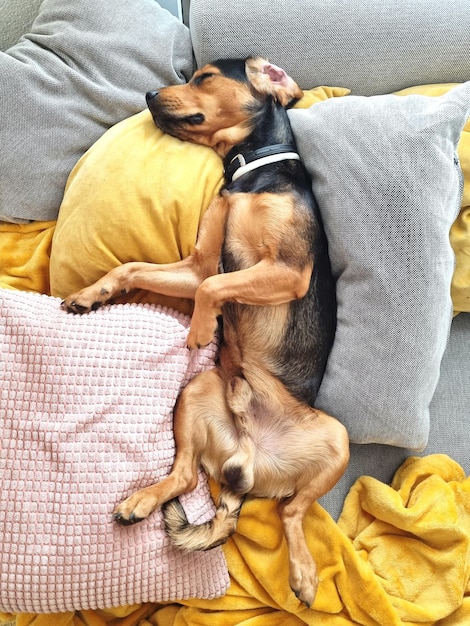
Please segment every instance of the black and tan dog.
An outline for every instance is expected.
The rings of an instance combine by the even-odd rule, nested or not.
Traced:
[[[169,87],[147,94],[148,104],[157,126],[178,138],[213,147],[225,160],[225,186],[204,215],[193,254],[179,262],[163,266],[136,262],[117,267],[93,285],[65,299],[63,307],[78,314],[94,309],[115,297],[136,288],[194,300],[194,312],[187,341],[190,349],[210,343],[221,316],[223,328],[217,367],[196,376],[181,393],[174,412],[176,456],[171,474],[159,483],[134,493],[117,507],[113,517],[122,524],[139,522],[163,504],[166,529],[176,544],[186,550],[205,550],[223,543],[234,532],[245,494],[280,499],[279,509],[289,549],[290,584],[299,599],[310,607],[317,589],[317,569],[306,543],[301,521],[311,503],[331,489],[343,473],[349,458],[348,438],[344,427],[332,417],[313,407],[335,330],[335,296],[325,239],[308,178],[298,156],[285,108],[302,96],[302,91],[284,71],[260,58],[218,61],[197,71],[187,85]],[[214,520],[197,527],[188,523],[177,496],[196,487],[198,463],[223,486]]]

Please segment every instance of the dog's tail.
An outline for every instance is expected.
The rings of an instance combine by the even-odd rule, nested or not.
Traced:
[[[180,501],[176,498],[171,500],[162,506],[163,517],[166,531],[175,545],[184,550],[191,551],[205,551],[225,543],[235,531],[245,495],[237,494],[225,488],[220,493],[218,505],[215,516],[210,521],[200,524],[190,524]]]

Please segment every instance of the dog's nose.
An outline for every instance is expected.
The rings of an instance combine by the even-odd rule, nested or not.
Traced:
[[[158,91],[153,90],[146,92],[146,100],[147,104],[158,95]]]

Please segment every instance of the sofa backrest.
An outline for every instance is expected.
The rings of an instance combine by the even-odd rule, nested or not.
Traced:
[[[231,2],[216,0],[191,0],[189,18],[196,61],[199,66],[217,58],[261,54],[285,68],[305,90],[317,85],[344,86],[350,88],[353,93],[367,95],[386,93],[419,84],[470,81],[470,15],[467,2],[460,0],[344,0],[296,0],[290,3],[283,0],[238,0]],[[0,51],[15,43],[29,27],[37,13],[41,0],[0,0]],[[183,0],[185,8],[190,0]]]
[[[350,87],[353,93],[367,95],[392,92],[406,87],[428,83],[461,82],[470,79],[470,15],[468,3],[461,0],[297,0],[290,2],[283,0],[237,0],[233,2],[221,2],[217,0],[191,0],[190,24],[196,61],[199,66],[220,57],[243,57],[258,53],[281,66],[305,89],[320,85]]]
[[[28,30],[37,14],[39,6],[42,0],[0,0],[0,50],[5,50],[16,43],[21,36]]]

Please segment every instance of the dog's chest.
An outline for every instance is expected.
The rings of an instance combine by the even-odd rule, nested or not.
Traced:
[[[278,194],[264,193],[259,194],[237,193],[229,197],[230,207],[227,220],[225,237],[222,255],[223,271],[230,272],[248,268],[267,258],[276,258],[279,252],[280,247],[284,245],[285,235],[283,224],[289,223],[292,210],[290,198],[280,198]]]

